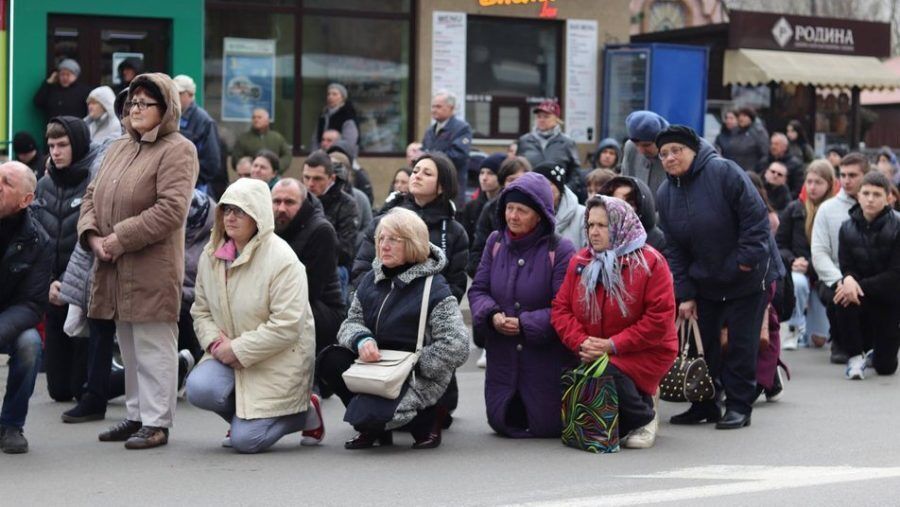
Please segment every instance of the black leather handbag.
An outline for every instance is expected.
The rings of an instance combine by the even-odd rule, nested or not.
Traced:
[[[696,319],[691,318],[688,322],[680,319],[676,322],[679,336],[679,347],[680,351],[673,365],[663,378],[660,384],[660,399],[671,402],[700,402],[715,399],[715,388],[704,357],[704,352]],[[688,357],[689,347],[689,340],[691,333],[699,355],[695,357]]]

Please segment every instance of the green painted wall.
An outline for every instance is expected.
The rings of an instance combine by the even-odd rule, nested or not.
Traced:
[[[169,56],[172,75],[185,74],[192,76],[197,83],[197,101],[202,105],[204,38],[204,0],[45,0],[12,0],[10,8],[9,79],[8,122],[10,135],[21,130],[28,130],[38,139],[42,139],[44,128],[43,112],[34,107],[32,99],[42,80],[46,79],[47,32],[48,14],[92,15],[122,17],[153,18],[172,19],[172,43]]]

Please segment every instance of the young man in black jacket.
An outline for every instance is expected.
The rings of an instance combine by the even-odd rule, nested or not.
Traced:
[[[841,347],[849,356],[845,376],[852,380],[864,380],[866,367],[874,367],[879,375],[889,375],[896,372],[898,365],[898,350],[900,346],[900,318],[896,310],[900,297],[897,287],[900,283],[900,220],[888,203],[892,185],[883,174],[873,170],[864,176],[857,197],[859,202],[850,209],[850,219],[842,224],[839,235],[839,260],[843,279],[838,283],[834,298],[835,308],[835,324],[840,330]]]
[[[27,166],[19,162],[10,162],[0,165],[0,352],[10,356],[6,392],[0,412],[0,451],[12,454],[28,452],[28,443],[23,433],[29,400],[33,392],[41,356],[41,339],[35,327],[39,322],[47,302],[50,277],[49,237],[35,218],[29,206],[33,200],[36,183],[34,174]]]

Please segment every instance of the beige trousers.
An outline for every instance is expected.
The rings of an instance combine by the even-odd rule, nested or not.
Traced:
[[[177,322],[136,322],[116,321],[116,328],[125,374],[126,418],[133,421],[140,421],[143,425],[168,428],[172,426],[177,397]]]

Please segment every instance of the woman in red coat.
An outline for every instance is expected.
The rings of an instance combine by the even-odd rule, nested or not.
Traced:
[[[577,353],[583,362],[592,362],[605,353],[611,358],[607,373],[614,377],[619,399],[619,424],[624,446],[631,448],[648,448],[654,444],[658,422],[653,399],[661,379],[672,365],[677,352],[674,291],[672,277],[667,262],[657,250],[646,244],[646,232],[630,205],[619,199],[603,196],[595,196],[587,201],[585,222],[589,245],[572,258],[563,284],[553,301],[551,321],[564,344]]]

